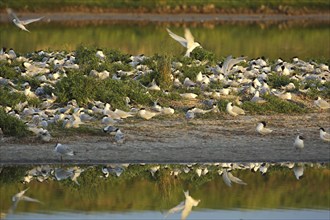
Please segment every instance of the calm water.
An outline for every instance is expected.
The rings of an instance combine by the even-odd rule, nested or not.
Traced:
[[[255,173],[246,165],[237,167],[236,163],[228,169],[226,164],[195,164],[191,166],[186,164],[154,165],[145,165],[135,164],[127,166],[123,165],[108,165],[109,176],[103,169],[103,165],[78,167],[70,166],[61,167],[57,165],[39,167],[35,166],[3,167],[0,177],[0,210],[2,218],[11,219],[163,219],[169,210],[185,200],[184,191],[188,190],[191,197],[195,200],[200,200],[199,204],[193,208],[186,219],[328,219],[330,214],[330,191],[329,187],[330,175],[329,165],[305,163],[306,164],[295,164],[293,168],[285,164],[264,164],[263,168],[267,167],[267,171],[263,176],[258,168]],[[225,170],[229,170],[232,175],[241,179],[247,185],[242,185],[232,182],[231,188],[225,184],[223,177],[218,174]],[[19,201],[15,206],[11,199],[15,194],[29,187],[24,195],[41,202]],[[181,212],[170,214],[166,219],[181,219]],[[72,175],[67,175],[73,168],[77,174],[83,168],[83,173],[75,179]],[[294,170],[304,171],[302,177],[298,180],[294,174]],[[152,177],[151,170],[159,166],[159,170]],[[198,176],[199,168],[202,173]],[[29,179],[30,174],[33,178]],[[117,170],[117,174],[113,171]]]
[[[150,56],[156,53],[177,55],[184,54],[184,50],[182,46],[169,37],[166,31],[166,27],[170,28],[174,33],[183,36],[183,25],[178,25],[159,23],[118,23],[116,24],[103,21],[97,21],[93,22],[41,22],[28,25],[31,34],[20,30],[11,23],[0,23],[0,45],[9,48],[13,48],[17,51],[23,53],[39,50],[65,50],[72,51],[79,45],[94,46],[100,48],[108,48],[117,49],[125,53],[138,54],[143,53]],[[243,55],[253,58],[263,56],[273,59],[277,58],[290,59],[295,56],[305,59],[315,58],[329,60],[330,48],[330,28],[329,23],[310,23],[306,24],[302,23],[235,23],[225,22],[221,24],[208,24],[200,25],[184,24],[189,27],[196,40],[206,49],[213,52],[219,57],[225,57],[229,55],[238,56]]]

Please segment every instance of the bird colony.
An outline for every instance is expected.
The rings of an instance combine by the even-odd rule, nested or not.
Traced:
[[[256,106],[265,106],[269,100],[265,97],[272,97],[282,102],[287,103],[307,109],[325,112],[330,109],[330,105],[324,98],[329,98],[330,82],[329,66],[323,63],[304,61],[296,57],[290,62],[279,59],[271,62],[264,58],[250,59],[246,57],[228,57],[222,61],[211,61],[207,59],[198,60],[190,57],[196,48],[201,48],[200,44],[195,41],[189,29],[185,29],[185,39],[166,29],[171,37],[188,49],[184,58],[180,57],[169,61],[170,70],[167,74],[170,80],[169,89],[162,88],[161,83],[151,76],[155,73],[154,64],[158,61],[144,55],[130,56],[128,61],[112,61],[112,63],[130,66],[131,70],[122,69],[97,71],[93,69],[82,77],[100,80],[125,81],[123,82],[134,81],[139,83],[143,89],[143,94],[153,100],[153,104],[143,104],[133,101],[134,97],[123,97],[126,106],[124,110],[110,104],[111,100],[88,100],[88,104],[80,104],[74,99],[70,100],[65,104],[57,102],[58,97],[55,88],[61,81],[70,75],[72,70],[83,71],[76,57],[76,52],[53,52],[41,51],[30,53],[25,56],[19,55],[12,49],[8,50],[2,48],[0,52],[0,64],[11,69],[17,77],[7,77],[5,70],[1,68],[0,77],[1,90],[11,94],[20,94],[25,96],[27,101],[12,105],[0,105],[8,115],[13,116],[23,121],[34,135],[45,142],[51,141],[52,136],[48,129],[50,125],[56,125],[64,129],[77,128],[81,126],[92,126],[111,136],[114,143],[124,143],[126,135],[121,127],[128,118],[139,118],[145,120],[150,120],[161,115],[165,117],[182,117],[189,121],[204,115],[214,116],[219,115],[235,118],[249,113],[244,109],[247,103],[251,103]],[[93,56],[97,61],[99,66],[109,61],[106,54],[99,48]],[[271,129],[266,128],[266,122],[261,122],[255,130],[263,136],[272,133]],[[279,86],[274,83],[274,77],[285,77],[290,80],[285,84]],[[299,134],[294,143],[294,148],[303,149],[303,137]],[[329,135],[324,128],[320,128],[320,137],[325,141],[329,141]],[[57,144],[55,149],[57,153],[69,155],[67,149],[63,150],[63,146]],[[169,105],[172,97],[176,97],[176,105]],[[195,70],[188,76],[185,68],[191,68]],[[164,104],[154,97],[160,97],[167,100]],[[315,100],[308,98],[311,93],[315,95]],[[151,77],[148,83],[140,81]],[[18,80],[17,78],[27,80],[23,82]],[[37,104],[30,100],[38,100]]]
[[[159,94],[170,99],[171,94],[178,94],[183,103],[187,103],[187,106],[180,106],[176,108],[172,106],[163,106],[155,100],[153,105],[142,106],[138,103],[131,104],[131,100],[135,97],[125,97],[126,111],[117,108],[108,103],[97,100],[90,100],[86,106],[80,106],[75,99],[69,101],[64,106],[57,102],[57,94],[47,92],[47,88],[52,88],[69,74],[72,69],[79,70],[79,66],[76,61],[75,52],[68,53],[39,51],[25,56],[17,56],[13,48],[8,51],[2,49],[0,53],[0,62],[13,68],[18,77],[22,77],[27,80],[21,84],[14,78],[6,78],[6,73],[1,71],[0,86],[13,94],[17,92],[26,96],[27,101],[18,103],[14,106],[0,106],[5,109],[6,113],[23,120],[31,131],[42,140],[46,142],[51,141],[51,135],[47,129],[50,124],[60,124],[64,128],[77,128],[82,125],[97,124],[102,127],[103,132],[113,135],[115,142],[124,142],[124,132],[115,125],[129,118],[137,117],[148,121],[162,114],[172,118],[173,114],[185,116],[187,120],[193,120],[196,116],[210,113],[217,114],[227,114],[235,118],[246,114],[243,103],[249,102],[262,106],[268,101],[262,97],[267,94],[287,102],[298,102],[298,98],[305,95],[309,90],[316,89],[321,92],[329,89],[329,67],[323,63],[307,62],[295,58],[289,63],[279,59],[273,64],[262,58],[247,60],[246,57],[233,58],[229,56],[222,62],[212,64],[206,60],[200,60],[192,59],[188,66],[205,67],[204,71],[195,73],[195,78],[186,77],[182,69],[183,63],[176,61],[172,61],[170,74],[172,85],[171,90],[165,90],[158,85],[154,79],[147,85],[143,85],[145,95],[152,97],[152,94]],[[149,58],[143,55],[138,56],[131,56],[129,64],[133,69],[130,71],[118,70],[114,72],[92,70],[84,77],[92,77],[101,80],[131,80],[138,81],[143,77],[150,75],[154,70],[143,62]],[[301,87],[297,89],[292,82],[279,88],[272,88],[268,83],[269,77],[274,75],[287,76],[293,80],[298,81]],[[330,104],[320,96],[316,99],[309,101],[310,105],[321,111],[326,111],[330,108]],[[256,129],[258,133],[265,135],[271,132],[266,126],[266,122],[262,122]],[[98,50],[95,55],[101,64],[107,58],[102,51]],[[318,83],[316,88],[307,87],[310,80]],[[38,99],[41,104],[37,105],[30,105],[29,100]],[[328,135],[323,128],[322,140],[329,141]],[[30,84],[31,79],[36,79],[39,85],[34,85],[33,90]],[[221,101],[227,102],[225,109],[218,109]],[[223,88],[212,89],[212,85],[219,83]],[[36,56],[39,60],[33,60]],[[245,100],[242,103],[242,96]]]

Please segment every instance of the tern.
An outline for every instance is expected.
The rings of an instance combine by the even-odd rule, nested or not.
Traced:
[[[33,18],[35,19],[20,20],[12,10],[13,9],[7,9],[8,14],[12,15],[15,18],[12,20],[15,25],[19,28],[25,31],[30,32],[25,26],[26,25],[40,20],[45,17]]]
[[[148,120],[158,115],[159,114],[161,113],[157,113],[149,111],[148,111],[144,108],[142,108],[139,110],[137,115],[142,118]]]
[[[245,115],[245,114],[244,110],[238,107],[233,105],[232,102],[229,102],[227,105],[226,110],[230,115],[234,116],[241,115]]]
[[[330,140],[330,134],[326,132],[324,128],[321,127],[320,130],[320,138],[324,141],[325,141],[329,142]]]
[[[267,122],[263,121],[261,122],[257,125],[256,130],[259,134],[265,135],[271,133],[273,130],[266,128],[266,123]]]
[[[194,38],[191,33],[189,29],[187,28],[185,28],[185,38],[182,37],[175,34],[168,29],[166,29],[169,34],[172,38],[178,42],[187,49],[185,56],[190,57],[190,53],[197,47],[201,47],[201,45],[197,42],[194,41]]]
[[[191,211],[193,206],[198,206],[198,205],[200,202],[200,200],[196,200],[192,198],[189,194],[189,191],[185,191],[187,192],[184,192],[185,197],[185,201],[182,201],[180,204],[169,210],[165,216],[166,218],[169,214],[173,214],[174,213],[182,210],[181,219],[181,220],[185,220],[187,218]]]
[[[316,97],[318,98],[314,101],[314,105],[315,105],[321,109],[321,110],[326,109],[330,109],[330,105],[327,101],[320,98],[320,97]]]
[[[304,137],[303,137],[300,135],[298,135],[295,140],[293,145],[295,148],[296,149],[302,150],[304,147]]]
[[[62,157],[63,155],[74,156],[75,154],[75,153],[69,146],[60,144],[61,143],[57,143],[55,146],[54,151],[60,154],[61,156],[61,160],[62,162]]]

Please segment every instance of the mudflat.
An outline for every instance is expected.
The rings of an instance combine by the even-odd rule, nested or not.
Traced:
[[[322,141],[319,136],[319,126],[323,126],[328,129],[330,122],[330,112],[313,113],[294,115],[279,114],[275,115],[250,115],[234,118],[227,115],[220,119],[194,119],[188,122],[183,119],[152,119],[148,121],[138,120],[127,121],[118,125],[125,135],[125,140],[123,144],[114,143],[113,136],[104,134],[100,128],[100,135],[79,134],[67,135],[57,138],[60,143],[70,146],[76,153],[74,157],[63,156],[63,163],[91,164],[106,163],[170,163],[193,162],[271,162],[291,161],[318,162],[330,162],[330,143]],[[33,137],[18,139],[4,137],[0,143],[0,164],[45,164],[60,163],[60,156],[53,151],[56,141],[55,137],[50,143],[44,143]],[[257,123],[263,120],[267,121],[267,127],[274,129],[270,135],[260,135],[255,130]],[[295,150],[293,146],[294,140],[298,134],[303,135],[305,147],[302,151]]]

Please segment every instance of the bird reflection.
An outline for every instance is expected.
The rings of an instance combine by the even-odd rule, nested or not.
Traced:
[[[296,164],[293,169],[296,179],[299,180],[303,177],[304,169],[304,168],[303,164]]]
[[[9,213],[13,213],[17,207],[18,203],[21,201],[34,202],[39,203],[43,203],[38,200],[24,195],[29,188],[28,188],[24,190],[19,192],[20,193],[15,194],[12,198],[12,205],[8,212]]]
[[[185,220],[187,218],[191,211],[193,206],[195,207],[199,205],[200,200],[196,200],[189,195],[189,191],[185,191],[187,192],[184,192],[185,198],[185,200],[183,201],[178,205],[169,210],[166,214],[165,217],[176,212],[178,212],[182,210],[181,216],[181,220]]]
[[[245,182],[238,178],[234,176],[233,176],[231,172],[226,170],[223,170],[222,177],[224,181],[227,186],[231,187],[232,182],[234,182],[241,185],[248,185]]]

